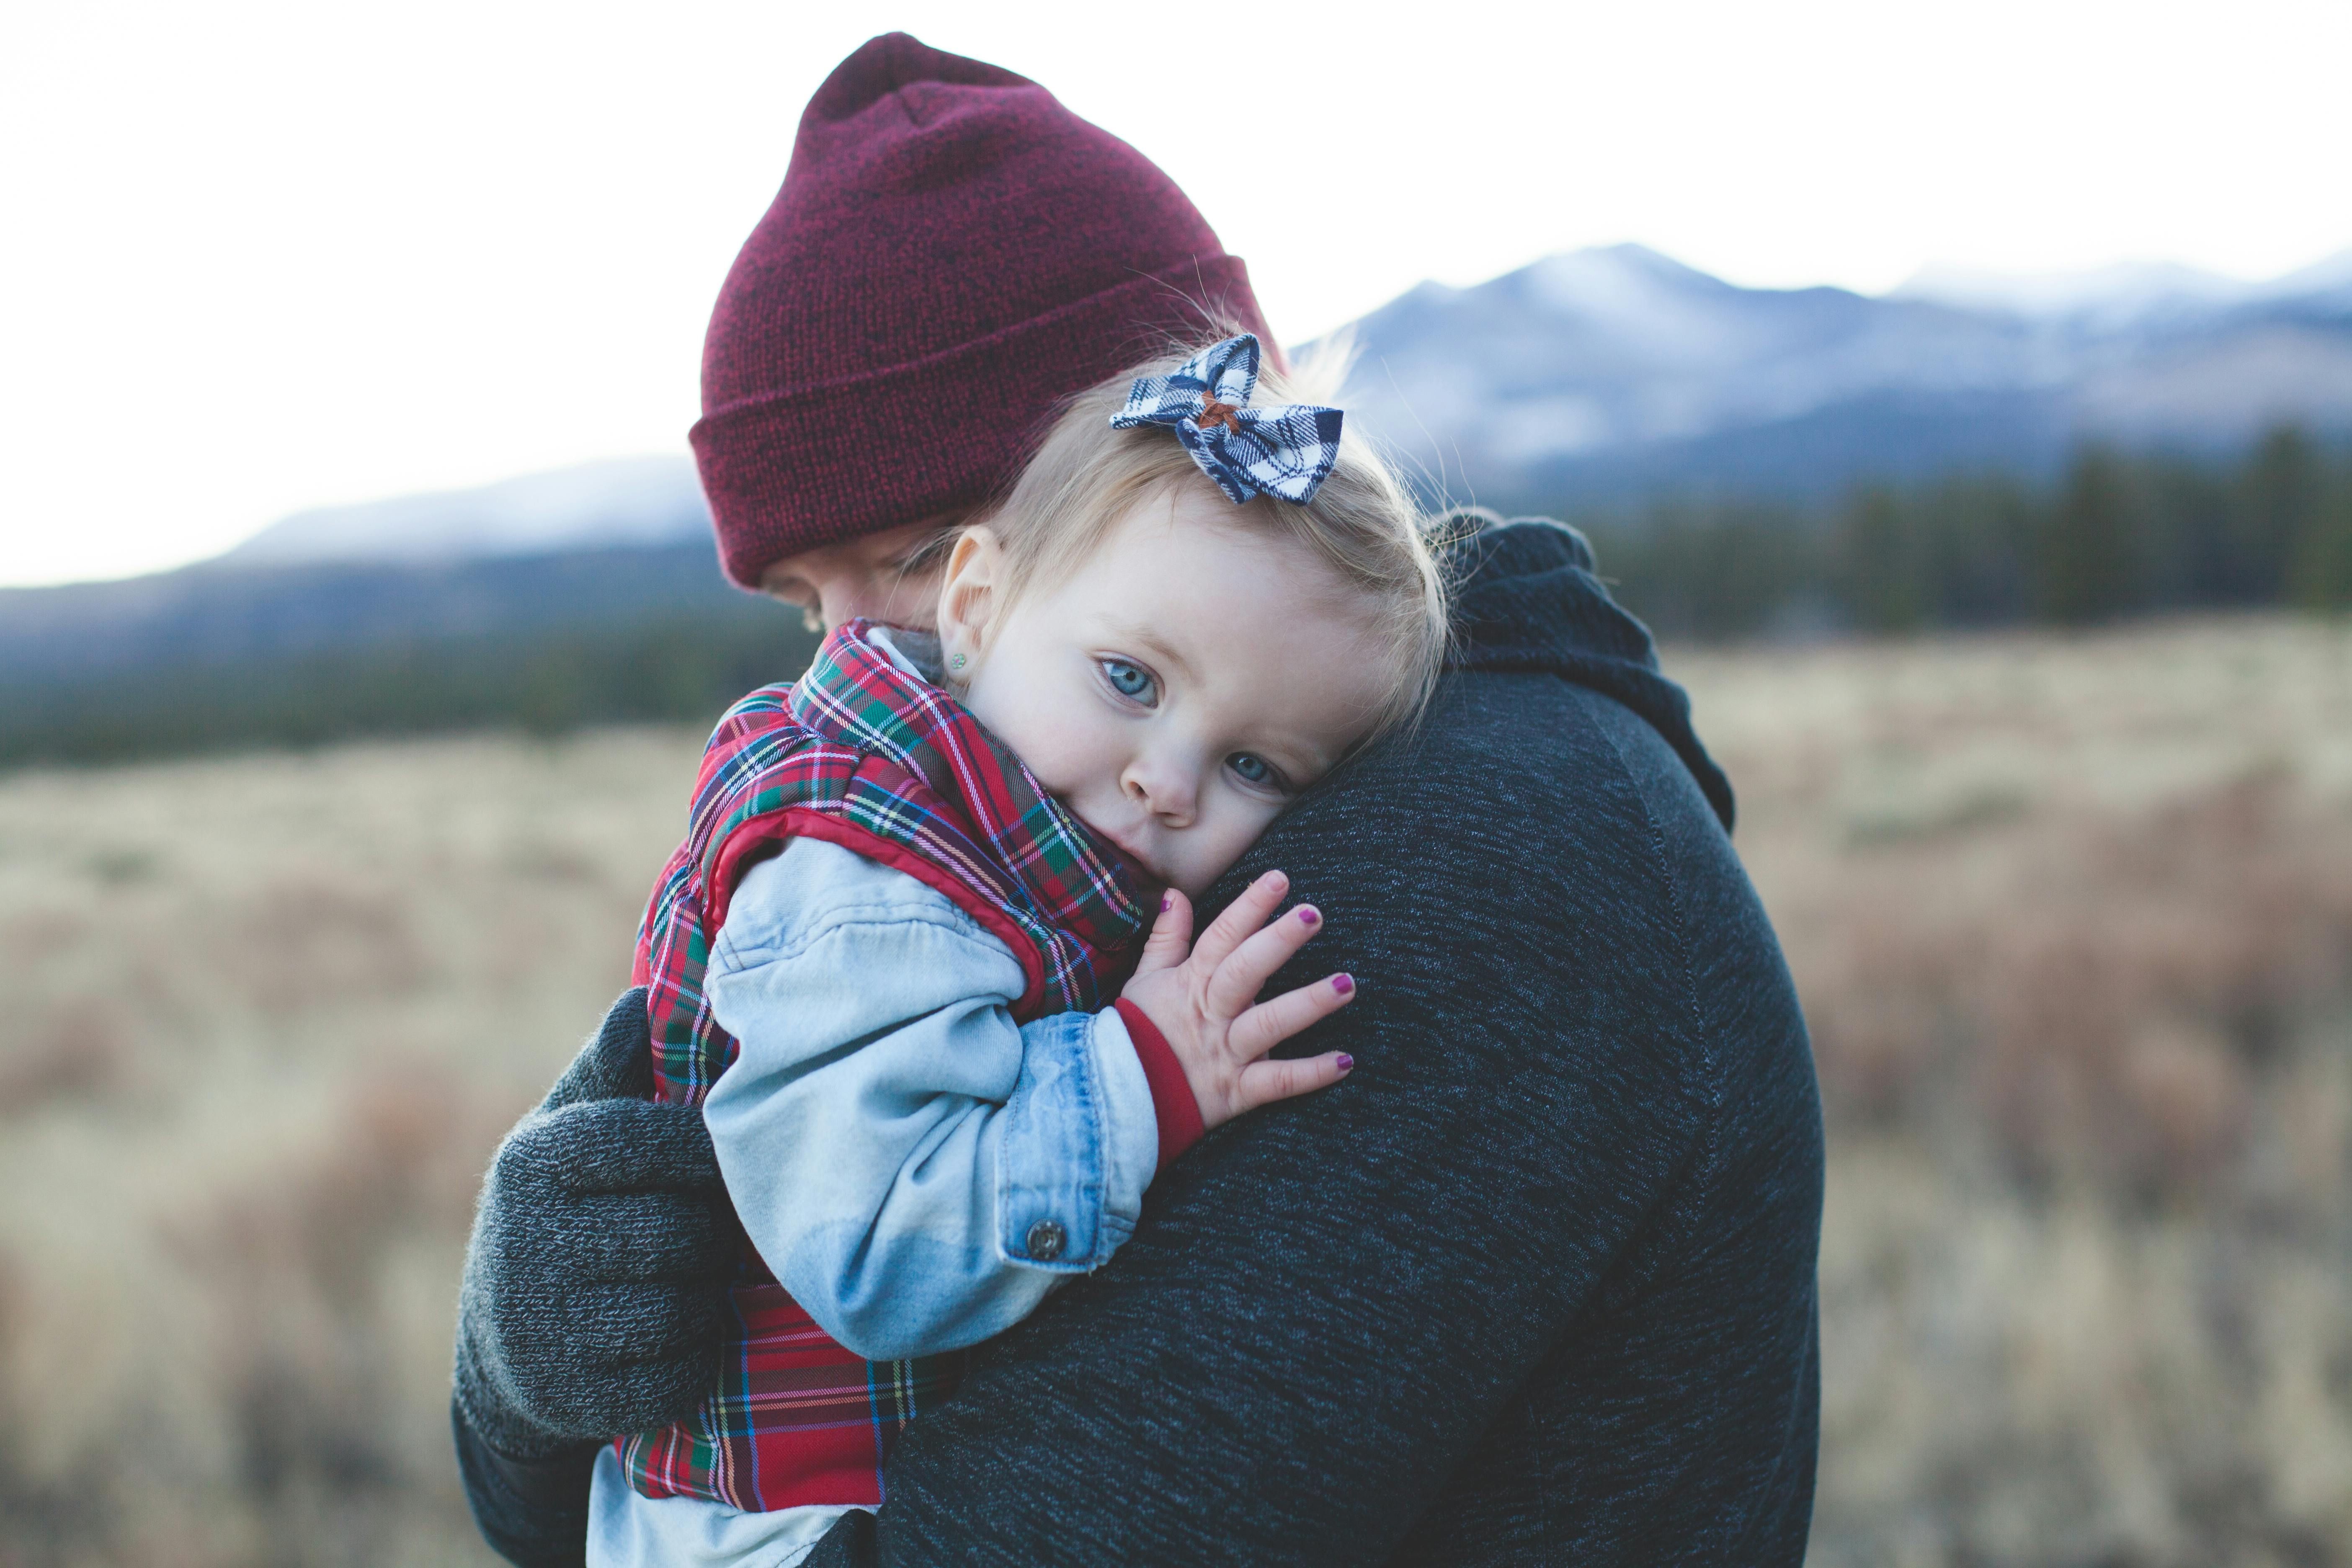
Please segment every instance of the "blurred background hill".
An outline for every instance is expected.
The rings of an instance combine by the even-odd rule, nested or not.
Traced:
[[[2230,455],[2276,425],[2352,430],[2352,251],[2266,284],[2245,284],[2171,266],[2128,267],[2044,279],[1929,270],[1882,298],[1834,288],[1773,289],[1739,288],[1637,245],[1557,255],[1468,289],[1426,284],[1366,317],[1357,327],[1368,361],[1359,388],[1366,417],[1391,441],[1464,492],[1528,506],[1715,495],[1803,500],[1833,497],[1859,484],[1914,481],[1957,469],[2044,479],[2084,443],[2209,456]]]
[[[1738,288],[1635,245],[1558,255],[1469,289],[1423,284],[1349,329],[1360,354],[1349,395],[1363,422],[1413,465],[1433,499],[1565,516],[1592,533],[1622,595],[1666,636],[1705,639],[2100,621],[2148,612],[2352,603],[2352,252],[2263,285],[2158,266],[2045,279],[1929,271],[1888,295]],[[690,461],[681,455],[583,465],[481,488],[297,513],[212,561],[149,578],[0,592],[0,764],[84,761],[506,723],[550,732],[589,722],[706,716],[747,687],[793,674],[812,645],[793,616],[722,582]]]
[[[690,461],[682,457],[653,457],[587,463],[471,489],[440,492],[356,505],[310,510],[283,519],[217,558],[221,564],[255,567],[320,561],[434,561],[623,547],[662,547],[703,539],[709,516]]]

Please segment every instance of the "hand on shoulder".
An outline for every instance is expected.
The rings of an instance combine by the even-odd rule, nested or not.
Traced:
[[[1300,905],[1268,923],[1290,886],[1282,871],[1268,871],[1253,884],[1193,942],[1191,902],[1181,891],[1169,889],[1135,973],[1121,998],[1139,1008],[1164,1037],[1197,1100],[1204,1131],[1260,1106],[1336,1084],[1352,1067],[1352,1059],[1339,1051],[1303,1059],[1266,1059],[1271,1048],[1349,1004],[1357,993],[1352,977],[1341,973],[1259,1004],[1255,999],[1269,979],[1321,929],[1321,914],[1313,905]]]

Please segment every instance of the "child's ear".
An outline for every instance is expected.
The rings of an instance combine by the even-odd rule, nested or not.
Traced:
[[[944,572],[938,612],[938,626],[942,650],[953,670],[956,655],[974,661],[985,647],[991,626],[1001,602],[1003,559],[1001,542],[987,526],[967,528],[952,545]]]

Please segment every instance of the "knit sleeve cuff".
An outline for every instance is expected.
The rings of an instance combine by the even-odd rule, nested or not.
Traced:
[[[1150,1089],[1159,1140],[1158,1169],[1162,1169],[1202,1137],[1204,1127],[1196,1098],[1174,1053],[1159,1028],[1139,1007],[1122,997],[1115,1005],[1132,1042]]]

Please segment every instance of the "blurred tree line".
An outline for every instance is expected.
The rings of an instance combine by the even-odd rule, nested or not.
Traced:
[[[759,685],[794,678],[806,665],[817,640],[790,610],[746,596],[721,613],[681,614],[607,628],[569,628],[533,635],[415,641],[230,663],[194,664],[79,683],[0,684],[0,768],[39,763],[103,763],[152,756],[268,747],[306,747],[352,737],[500,727],[552,737],[588,724],[655,721],[712,722],[730,702]]]
[[[2054,485],[2034,486],[2009,477],[1955,477],[1910,487],[1866,486],[1832,506],[1812,510],[1741,501],[1659,503],[1635,514],[1576,512],[1617,595],[1664,637],[1728,639],[1858,631],[1892,635],[1940,627],[1977,628],[2031,624],[2077,627],[2150,613],[2294,605],[2320,612],[2352,610],[2352,452],[2327,447],[2297,428],[2278,428],[2237,461],[2212,461],[2090,446],[2078,450]]]
[[[111,763],[142,757],[268,747],[304,747],[355,737],[499,727],[550,736],[591,724],[652,721],[707,724],[745,690],[799,675],[817,641],[795,611],[728,584],[706,542],[457,561],[315,563],[253,569],[208,563],[148,578],[0,593],[0,765]]]

